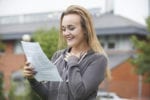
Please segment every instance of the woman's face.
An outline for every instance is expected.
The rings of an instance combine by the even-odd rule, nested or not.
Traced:
[[[67,14],[69,15],[65,15],[62,20],[62,27],[61,25],[63,35],[67,42],[67,45],[70,47],[77,47],[84,44],[85,42],[86,44],[86,40],[84,35],[85,35],[83,30],[81,26],[80,20],[80,16],[76,14]]]

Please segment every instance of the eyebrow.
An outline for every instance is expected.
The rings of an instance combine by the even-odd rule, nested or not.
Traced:
[[[67,25],[67,27],[73,27],[71,26],[75,27],[75,25]],[[64,28],[66,27],[62,25],[61,27]]]

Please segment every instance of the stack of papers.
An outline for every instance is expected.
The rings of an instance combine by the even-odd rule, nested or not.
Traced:
[[[39,81],[62,81],[61,77],[60,76],[56,66],[52,63],[44,53],[40,46],[38,42],[26,42],[22,41],[21,44],[22,42],[22,46],[26,57],[28,62],[30,62],[32,66],[37,73],[35,75],[36,80]]]

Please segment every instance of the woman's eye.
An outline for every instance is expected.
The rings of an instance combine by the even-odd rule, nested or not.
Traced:
[[[71,30],[71,31],[75,29],[75,27],[70,27],[67,29]]]
[[[64,28],[60,29],[63,31],[66,31],[66,29]]]

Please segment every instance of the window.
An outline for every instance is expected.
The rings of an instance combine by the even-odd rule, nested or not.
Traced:
[[[0,42],[0,54],[3,54],[5,51],[5,43],[1,41]]]
[[[14,45],[14,53],[17,54],[23,54],[23,51],[20,41],[16,41]]]
[[[105,45],[103,42],[102,43],[101,41],[101,45],[104,49]]]
[[[108,49],[114,49],[115,47],[115,43],[113,42],[109,42],[108,45]]]

